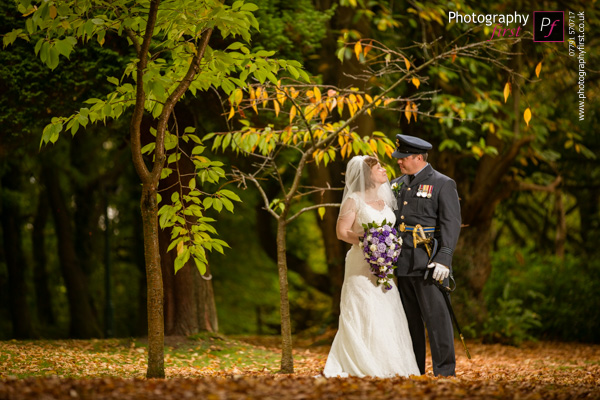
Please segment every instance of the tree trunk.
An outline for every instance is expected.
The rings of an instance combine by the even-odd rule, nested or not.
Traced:
[[[47,223],[47,219],[49,210],[47,196],[46,192],[42,190],[39,194],[38,199],[38,205],[35,218],[33,223],[32,238],[33,249],[32,250],[34,265],[34,284],[36,296],[37,316],[39,321],[45,325],[54,325],[56,320],[53,311],[51,294],[49,289],[48,276],[46,268],[45,235],[44,231]]]
[[[323,237],[325,248],[328,269],[328,273],[330,280],[330,293],[332,297],[332,307],[330,321],[333,326],[338,326],[340,311],[341,291],[344,279],[345,265],[345,257],[349,247],[337,238],[336,226],[339,210],[328,208],[321,221],[320,217],[317,221]],[[321,187],[326,187],[328,183],[333,187],[342,187],[342,172],[345,166],[339,162],[332,162],[326,167],[318,167],[313,164],[309,164],[309,172],[312,186]],[[315,194],[313,198],[315,203],[340,203],[342,198],[342,191],[325,191],[321,198],[321,194]]]
[[[147,285],[148,343],[148,361],[147,378],[165,378],[164,363],[164,326],[163,303],[163,287],[160,258],[158,216],[157,189],[156,184],[143,184],[141,200],[141,208],[144,238],[144,245]]]
[[[562,190],[557,189],[554,194],[556,203],[557,225],[555,241],[555,253],[559,258],[564,259],[565,251],[565,247],[567,236],[567,232],[566,213],[564,205],[563,198]]]
[[[285,220],[285,213],[279,216],[277,231],[277,251],[278,255],[277,259],[280,291],[280,311],[281,321],[282,349],[281,368],[280,373],[286,373],[290,374],[294,372],[293,358],[292,353],[292,344],[291,323],[289,302],[288,289],[287,263],[286,258],[286,232],[287,224]]]
[[[73,233],[65,202],[56,172],[50,167],[46,166],[43,173],[49,200],[55,224],[55,229],[58,242],[58,250],[62,273],[66,288],[70,314],[70,336],[76,338],[85,338],[100,337],[101,333],[96,316],[92,311],[85,275],[82,270],[74,248]]]
[[[22,246],[22,238],[20,218],[21,214],[19,201],[9,196],[10,192],[20,192],[20,177],[17,169],[11,164],[2,179],[1,220],[3,235],[3,239],[5,258],[8,274],[8,283],[9,291],[8,296],[14,339],[28,339],[34,336],[27,299],[27,287],[25,277],[26,266]]]
[[[165,331],[165,335],[182,335],[186,336],[205,331],[218,332],[218,322],[212,284],[212,280],[203,278],[196,267],[194,261],[190,260],[186,265],[175,274],[174,265],[176,254],[174,250],[166,251],[170,243],[169,230],[160,230],[161,268],[163,276],[164,297]],[[208,268],[206,276],[211,276]]]

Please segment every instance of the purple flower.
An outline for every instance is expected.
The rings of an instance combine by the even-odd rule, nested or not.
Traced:
[[[381,253],[385,253],[387,249],[387,247],[385,243],[379,243],[377,248],[380,254]]]

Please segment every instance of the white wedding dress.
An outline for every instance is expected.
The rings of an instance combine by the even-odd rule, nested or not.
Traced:
[[[340,309],[339,328],[332,345],[323,373],[327,377],[367,376],[384,377],[420,375],[414,354],[407,321],[396,284],[392,281],[392,289],[386,292],[382,286],[377,286],[375,277],[370,271],[369,266],[364,258],[362,250],[358,245],[353,245],[347,254],[345,262],[345,276],[342,288]],[[384,219],[393,224],[396,218],[393,210],[386,205],[381,211],[371,207],[357,196],[351,195],[357,204],[356,216],[352,231],[359,233],[363,232],[362,224],[372,222],[381,223]]]

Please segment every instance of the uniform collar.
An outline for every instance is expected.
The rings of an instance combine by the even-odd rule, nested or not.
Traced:
[[[413,180],[410,184],[411,187],[416,185],[424,181],[428,178],[430,177],[433,172],[433,169],[429,163],[425,166],[425,167],[415,174],[415,178]],[[407,176],[405,177],[406,183],[408,183],[408,178]]]

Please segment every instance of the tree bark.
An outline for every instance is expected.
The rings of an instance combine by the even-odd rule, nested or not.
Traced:
[[[164,327],[163,304],[163,287],[160,257],[158,219],[157,188],[155,184],[146,183],[142,185],[141,208],[144,238],[144,247],[147,283],[147,305],[148,327],[148,361],[147,378],[165,378],[164,363]]]
[[[330,321],[333,326],[338,326],[340,311],[341,291],[344,279],[345,265],[345,258],[348,248],[344,243],[337,238],[336,228],[339,211],[336,209],[327,209],[321,221],[320,217],[317,221],[323,237],[327,262],[330,288],[330,293],[332,297],[332,305]],[[333,187],[342,187],[342,172],[345,166],[337,161],[329,164],[327,168],[323,167],[318,167],[312,164],[308,168],[312,185],[318,187],[325,187],[329,184]],[[319,194],[315,194],[314,199],[314,203],[340,203],[342,198],[342,191],[325,191],[322,196]]]
[[[170,243],[169,230],[160,230],[159,240],[161,252],[161,263],[163,278],[164,293],[165,335],[182,335],[187,336],[204,331],[214,332],[218,331],[218,323],[212,280],[203,278],[196,267],[194,261],[188,261],[184,267],[175,274],[174,265],[176,254],[174,250],[166,251]],[[206,275],[211,276],[208,267]]]
[[[283,213],[278,220],[277,233],[277,247],[278,257],[277,257],[280,292],[280,310],[282,334],[282,349],[281,368],[280,373],[285,373],[290,374],[294,372],[294,367],[292,351],[292,346],[291,323],[289,302],[288,289],[287,263],[286,258],[286,232],[287,224],[285,220],[285,213]]]
[[[565,246],[567,238],[567,232],[566,213],[564,205],[563,198],[562,190],[558,189],[554,194],[555,195],[557,220],[557,225],[555,241],[555,253],[559,258],[564,259],[565,253]]]
[[[14,338],[19,339],[28,339],[35,336],[33,330],[29,308],[27,302],[27,287],[25,277],[26,264],[22,246],[21,213],[19,202],[9,196],[10,192],[20,192],[20,180],[19,171],[11,164],[2,178],[1,221],[3,233],[3,241],[5,258],[8,274],[8,285],[9,289],[8,298]]]
[[[38,206],[33,224],[32,237],[32,241],[33,247],[32,251],[34,264],[34,283],[36,298],[37,317],[40,322],[45,325],[54,325],[56,320],[53,311],[51,294],[49,289],[46,254],[45,249],[45,235],[44,231],[47,223],[47,219],[49,211],[47,196],[45,191],[41,190],[38,197]]]
[[[55,224],[55,229],[58,242],[58,250],[62,273],[66,288],[70,312],[70,336],[76,338],[85,338],[100,337],[101,333],[96,316],[92,311],[86,279],[75,251],[71,221],[56,172],[51,168],[46,166],[43,173],[49,200]]]

